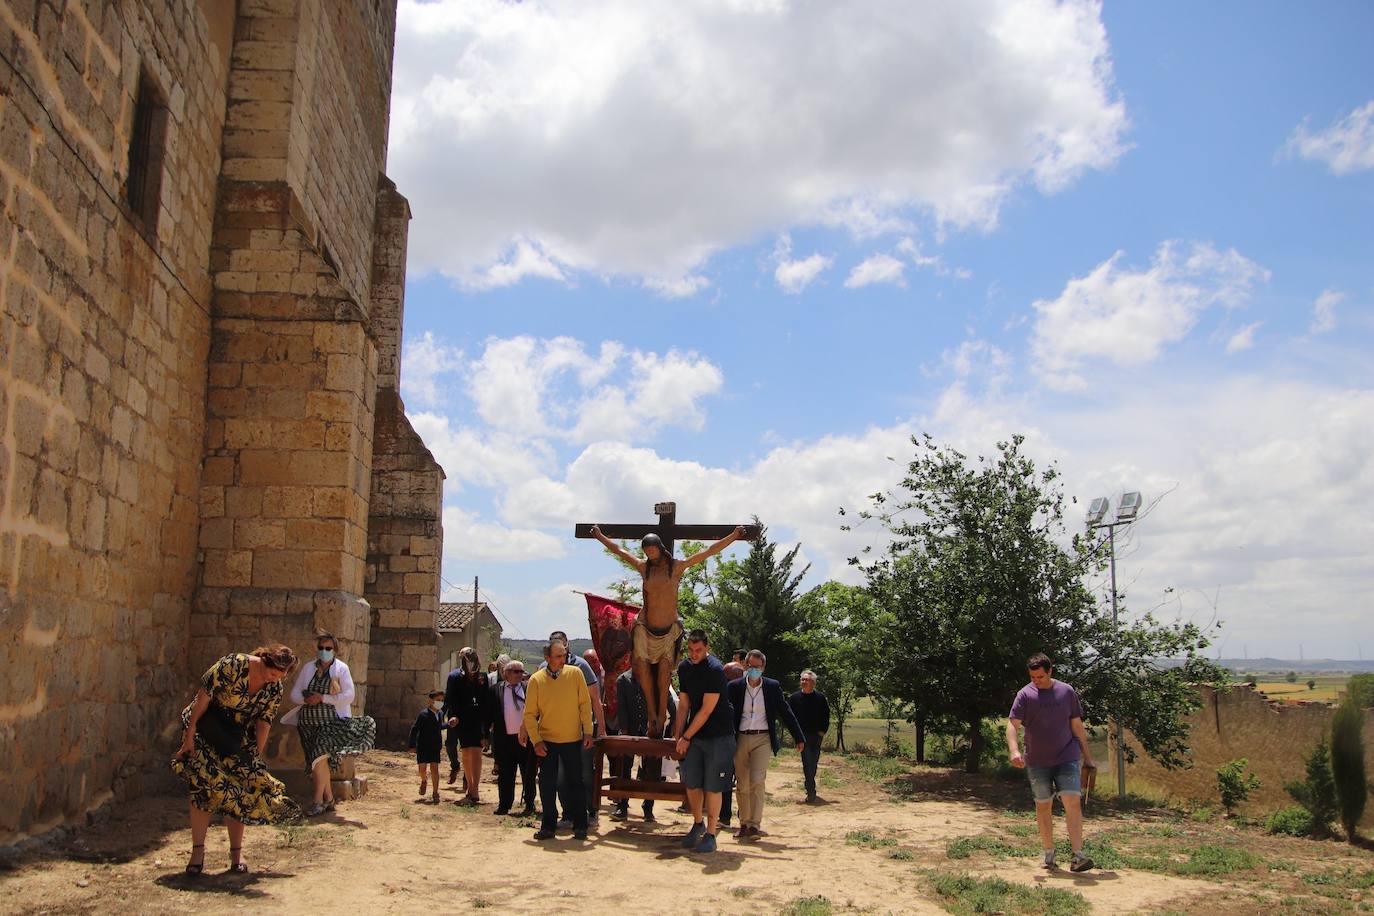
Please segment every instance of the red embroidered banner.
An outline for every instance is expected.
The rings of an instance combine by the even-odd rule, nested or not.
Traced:
[[[588,618],[593,644],[604,672],[603,689],[603,702],[608,719],[615,718],[616,700],[615,679],[631,666],[632,633],[631,628],[642,608],[596,595],[586,594]]]

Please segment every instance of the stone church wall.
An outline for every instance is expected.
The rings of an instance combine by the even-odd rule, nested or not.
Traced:
[[[332,630],[359,686],[355,712],[371,712],[370,681],[388,691],[378,719],[414,714],[407,664],[433,669],[437,597],[442,473],[406,419],[398,395],[407,205],[383,174],[396,0],[0,0],[0,575],[0,846],[81,819],[108,800],[168,784],[166,761],[181,736],[177,713],[193,694],[195,679],[218,655],[277,640],[313,657],[315,630]],[[161,187],[135,201],[130,151],[141,84],[165,114],[165,139],[152,166]],[[408,608],[403,626],[367,603],[374,590],[389,612]],[[407,569],[398,592],[376,591],[379,578]],[[275,753],[295,730],[274,728]],[[390,654],[392,633],[410,648]]]
[[[216,190],[232,12],[185,0],[69,3],[0,1],[0,338],[0,795],[0,844],[70,822],[117,794],[136,792],[165,777],[166,734],[186,691],[187,615],[197,576],[196,536],[209,334],[209,241]],[[130,136],[141,75],[155,84],[166,101],[165,167],[153,226],[135,216],[125,198]]]

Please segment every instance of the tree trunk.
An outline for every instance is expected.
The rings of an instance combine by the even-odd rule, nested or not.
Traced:
[[[915,720],[915,749],[916,761],[919,765],[925,763],[925,719],[922,717]]]
[[[843,753],[847,752],[844,736],[844,716],[836,714],[836,748],[837,752]]]
[[[980,770],[981,754],[982,749],[981,716],[972,716],[969,721],[969,746],[965,768],[967,773],[977,774]]]

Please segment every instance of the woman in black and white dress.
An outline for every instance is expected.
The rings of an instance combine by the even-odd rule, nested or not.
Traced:
[[[314,665],[303,665],[290,692],[290,699],[299,705],[281,718],[282,724],[297,725],[304,754],[305,769],[314,779],[314,800],[304,813],[313,816],[334,808],[330,775],[339,765],[342,757],[361,754],[375,746],[376,720],[366,716],[352,717],[350,707],[355,695],[355,688],[348,666],[337,658],[337,641],[330,633],[320,633],[317,638],[317,659]]]

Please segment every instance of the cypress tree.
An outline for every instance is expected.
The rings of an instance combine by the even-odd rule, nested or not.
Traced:
[[[1342,825],[1351,844],[1357,841],[1356,830],[1365,808],[1368,790],[1366,775],[1362,734],[1364,710],[1348,700],[1338,708],[1332,722],[1331,766]]]

